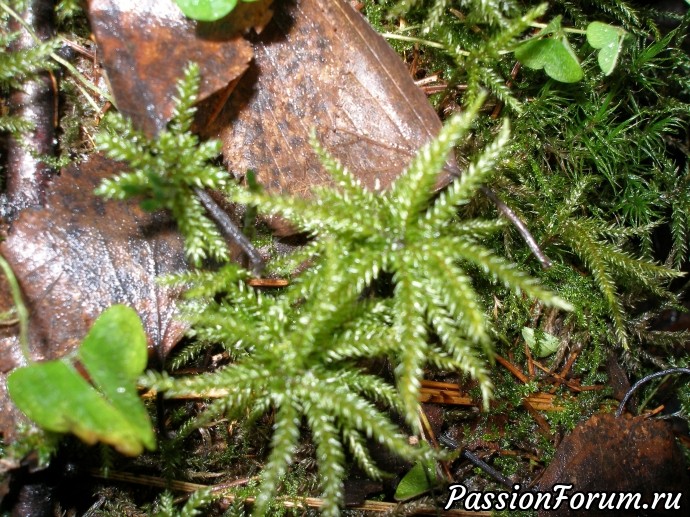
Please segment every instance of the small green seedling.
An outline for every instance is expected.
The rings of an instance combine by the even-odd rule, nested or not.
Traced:
[[[430,490],[436,485],[437,479],[435,461],[420,461],[415,464],[401,480],[398,485],[395,492],[394,497],[396,501],[403,502],[413,499],[422,495]]]
[[[594,49],[599,49],[598,54],[598,62],[601,69],[606,76],[611,74],[616,65],[623,46],[623,41],[626,33],[623,29],[599,22],[591,22],[588,27],[586,33],[588,42]]]
[[[186,16],[192,19],[209,22],[220,19],[227,15],[236,7],[238,0],[174,0],[178,6]],[[255,1],[253,0],[242,0],[245,1]]]
[[[593,22],[589,24],[586,31],[563,28],[560,23],[560,17],[556,17],[538,33],[535,37],[524,42],[515,49],[515,56],[524,66],[537,70],[543,69],[548,76],[558,81],[566,83],[572,83],[580,81],[584,75],[579,61],[567,37],[568,32],[586,34],[588,42],[593,48],[598,49],[598,63],[605,75],[610,75],[615,67],[623,45],[624,37],[626,33],[623,29],[599,22]]]
[[[543,69],[548,76],[558,81],[566,83],[573,83],[579,81],[583,78],[583,72],[578,59],[568,40],[564,30],[561,26],[561,17],[557,16],[533,38],[523,43],[515,49],[515,56],[524,66],[537,70]]]
[[[144,448],[154,450],[156,446],[155,437],[147,411],[137,393],[136,380],[147,365],[147,351],[146,336],[138,315],[133,309],[122,305],[116,305],[103,312],[94,324],[74,357],[32,364],[14,371],[7,380],[9,394],[18,408],[41,427],[49,431],[64,433],[71,432],[88,444],[93,444],[99,441],[111,445],[122,454],[133,456],[141,454]],[[77,371],[77,363],[81,365],[90,378],[90,383]]]
[[[555,336],[549,333],[541,331],[537,337],[533,328],[523,327],[522,331],[522,335],[526,343],[534,355],[539,358],[544,358],[556,352],[560,346],[560,340]]]
[[[543,69],[548,76],[558,81],[566,83],[572,83],[580,81],[583,77],[583,72],[578,59],[565,35],[557,38],[549,38],[530,40],[519,46],[515,51],[515,56],[523,65],[536,70]]]

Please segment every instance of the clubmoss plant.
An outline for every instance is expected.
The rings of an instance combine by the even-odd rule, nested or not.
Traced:
[[[336,515],[343,497],[342,483],[345,472],[345,449],[349,451],[362,469],[372,477],[380,477],[381,473],[367,452],[366,439],[371,438],[387,448],[412,460],[429,458],[430,451],[411,447],[397,426],[375,404],[403,411],[394,388],[377,377],[366,373],[347,358],[339,358],[345,335],[367,315],[369,320],[380,311],[368,304],[358,306],[348,283],[342,281],[348,276],[338,271],[339,263],[332,255],[320,271],[324,282],[320,290],[301,304],[292,303],[291,297],[265,295],[236,280],[245,280],[249,274],[233,264],[226,265],[220,273],[192,273],[179,279],[195,286],[187,295],[191,300],[186,311],[203,340],[222,343],[239,358],[233,363],[217,371],[197,376],[178,378],[152,374],[143,382],[148,386],[172,396],[210,396],[217,399],[197,419],[194,426],[205,425],[222,414],[235,419],[247,413],[252,421],[268,411],[274,411],[275,422],[270,454],[262,474],[261,491],[255,503],[254,514],[263,516],[292,460],[300,438],[303,419],[312,432],[325,504],[324,515]]]
[[[467,133],[483,101],[482,95],[464,114],[452,117],[434,140],[423,147],[387,192],[374,194],[362,187],[359,181],[323,149],[314,138],[312,143],[324,166],[336,183],[336,188],[314,188],[312,199],[247,193],[238,194],[236,200],[256,205],[262,210],[281,215],[316,238],[310,248],[317,257],[328,245],[336,248],[340,263],[339,268],[348,276],[353,295],[359,293],[385,272],[392,275],[395,287],[392,302],[392,335],[385,337],[400,344],[391,354],[395,359],[398,385],[410,424],[414,426],[422,368],[428,360],[444,368],[469,372],[480,384],[486,405],[490,396],[491,386],[484,359],[491,356],[491,341],[485,312],[478,302],[467,267],[471,265],[489,274],[516,292],[523,292],[549,305],[570,309],[569,304],[547,290],[481,243],[482,238],[496,230],[501,222],[483,219],[457,220],[456,208],[469,202],[483,182],[488,180],[496,169],[509,138],[508,123],[504,123],[497,138],[471,164],[467,170],[432,202],[435,182],[449,152]],[[305,296],[323,288],[321,272],[318,268],[305,273],[301,280],[306,286]],[[429,331],[440,337],[440,346],[429,345]],[[371,343],[362,343],[370,351]]]
[[[148,208],[170,208],[186,238],[189,261],[200,266],[209,257],[222,264],[169,280],[187,286],[184,307],[194,341],[178,355],[177,366],[220,346],[227,352],[221,364],[195,376],[151,373],[140,381],[172,397],[195,394],[210,401],[186,424],[176,427],[189,406],[178,407],[175,417],[176,439],[161,449],[189,446],[190,431],[224,417],[274,426],[254,514],[267,513],[285,489],[302,435],[313,440],[327,515],[336,515],[341,504],[348,456],[373,477],[382,475],[367,446],[371,439],[414,461],[434,456],[427,448],[410,447],[406,435],[416,432],[419,382],[430,366],[467,373],[477,381],[469,394],[485,401],[492,392],[500,400],[468,426],[466,440],[483,439],[517,452],[509,467],[529,478],[535,472],[519,454],[525,444],[546,464],[555,447],[547,432],[537,433],[533,418],[521,408],[526,394],[544,390],[549,378],[538,373],[525,385],[505,371],[488,369],[494,348],[526,372],[527,353],[520,332],[525,326],[559,338],[562,351],[578,349],[568,375],[583,386],[606,384],[604,364],[613,350],[633,374],[667,362],[682,365],[688,357],[669,358],[687,335],[656,331],[651,324],[663,309],[678,309],[685,289],[673,282],[687,263],[690,203],[687,141],[690,106],[690,59],[682,47],[690,17],[672,19],[679,27],[664,34],[646,12],[634,9],[623,0],[553,0],[546,11],[542,4],[512,0],[403,0],[401,35],[435,45],[394,43],[420,60],[418,70],[441,71],[451,88],[433,98],[441,112],[465,111],[449,120],[438,138],[422,150],[388,193],[377,195],[367,191],[313,139],[313,146],[337,186],[316,189],[309,200],[240,191],[213,162],[218,144],[201,142],[189,132],[195,94],[195,69],[188,71],[181,86],[175,121],[152,143],[114,116],[98,140],[101,150],[129,163],[130,173],[106,183],[99,191],[114,198],[142,195]],[[304,249],[267,267],[291,273],[307,261],[308,267],[282,292],[258,292],[247,285],[249,273],[226,261],[225,243],[196,200],[195,188],[219,188],[236,201],[257,205],[262,212],[279,213],[313,236]],[[545,17],[581,32],[594,20],[628,31],[614,69],[603,73],[583,34],[569,35],[583,71],[581,82],[565,85],[524,67],[517,72],[514,50]],[[545,415],[554,431],[569,431],[585,416],[608,404],[609,389],[572,393],[563,384],[555,390],[566,402],[566,410]],[[475,193],[480,184],[490,182],[492,190],[522,219],[555,265],[542,272],[514,228],[499,221],[494,205]],[[476,157],[467,171],[444,192],[433,194],[433,186],[450,150],[458,143]],[[394,32],[388,13],[395,0],[365,1],[365,11]],[[372,374],[371,360],[385,358],[396,370],[396,386]],[[510,114],[511,137],[506,122],[478,113],[481,105]],[[558,369],[564,354],[542,359],[547,367]],[[168,498],[159,505],[166,515],[175,512]],[[179,459],[167,473],[186,463]]]
[[[195,187],[223,190],[231,186],[226,170],[208,163],[219,155],[221,147],[218,141],[200,142],[197,136],[190,132],[195,110],[194,105],[198,96],[199,70],[197,65],[193,64],[186,69],[184,78],[178,85],[178,99],[173,114],[173,118],[167,129],[160,132],[154,140],[150,140],[132,126],[130,121],[118,113],[110,115],[105,123],[108,130],[99,132],[96,139],[97,147],[113,159],[127,162],[132,171],[104,181],[97,189],[97,193],[107,198],[124,199],[135,196],[143,197],[142,207],[148,210],[169,209],[185,238],[185,251],[192,264],[200,265],[203,259],[210,258],[220,261],[227,260],[227,246],[215,224],[206,216],[206,212],[194,191]]]
[[[421,45],[435,67],[447,66],[451,86],[462,80],[468,92],[483,84],[510,109],[516,110],[511,155],[522,157],[497,178],[492,188],[516,211],[538,237],[546,252],[590,273],[606,305],[613,332],[607,342],[630,349],[632,334],[639,344],[639,333],[629,326],[631,301],[646,296],[671,301],[675,297],[666,289],[680,273],[667,266],[681,266],[686,256],[688,238],[687,211],[687,150],[682,141],[687,132],[689,107],[688,54],[680,49],[689,20],[676,17],[677,27],[663,35],[649,13],[635,9],[625,2],[552,1],[546,15],[582,32],[595,19],[624,29],[628,32],[615,70],[607,70],[606,75],[596,68],[595,50],[586,45],[582,36],[573,35],[584,70],[583,81],[571,86],[538,79],[538,73],[524,69],[514,78],[506,73],[516,65],[514,55],[500,53],[486,59],[495,69],[500,87],[477,82],[472,66],[458,66],[471,61],[467,52],[453,52],[449,41],[461,42],[454,48],[475,49],[483,55],[482,44],[499,36],[530,5],[513,1],[487,2],[409,1],[387,3],[394,14],[407,17],[410,26],[406,33],[441,43],[438,47]],[[671,233],[671,249],[658,250],[660,227],[667,227]],[[493,132],[495,123],[483,120],[486,133]],[[584,307],[576,311],[581,316],[590,310]],[[507,50],[517,41],[508,39]]]
[[[312,265],[280,296],[263,295],[246,286],[247,272],[230,263],[213,272],[193,271],[174,280],[189,286],[186,311],[198,340],[222,344],[237,359],[219,371],[182,379],[153,374],[144,380],[145,385],[172,396],[219,397],[194,423],[201,426],[222,414],[236,416],[250,411],[251,419],[270,410],[276,411],[272,449],[262,476],[261,492],[255,504],[255,514],[262,516],[292,460],[303,420],[312,431],[322,483],[325,514],[336,515],[341,502],[346,448],[369,476],[381,475],[365,448],[367,436],[409,459],[429,458],[429,451],[410,447],[402,433],[374,403],[396,409],[417,432],[418,393],[425,363],[470,373],[480,384],[485,404],[492,393],[485,361],[492,356],[489,324],[478,302],[466,265],[480,268],[516,292],[522,292],[565,310],[569,305],[481,244],[479,239],[501,227],[493,220],[456,220],[456,207],[467,202],[496,168],[509,137],[507,122],[494,142],[475,159],[465,173],[433,201],[435,183],[450,151],[468,132],[483,100],[482,96],[463,114],[452,118],[433,141],[423,147],[387,193],[377,195],[367,190],[313,139],[314,148],[337,187],[314,189],[314,198],[276,197],[258,192],[234,191],[233,200],[256,205],[261,212],[279,213],[313,236],[313,243],[291,260],[295,264],[309,257]],[[192,159],[198,143],[188,132],[197,75],[193,66],[181,81],[179,103],[170,130],[161,134],[155,143],[146,143],[122,118],[110,125],[124,134],[106,133],[97,140],[110,157],[127,160],[132,170],[105,183],[98,191],[116,199],[134,194],[153,196],[153,207],[169,206],[180,224],[191,232],[199,225],[197,217],[184,220],[195,201],[188,185],[225,186],[225,177],[203,165],[214,145],[209,143]],[[356,361],[384,356],[396,364],[397,390],[355,365]],[[392,274],[393,297],[362,299],[360,295],[384,273]],[[206,238],[192,243],[210,251],[216,245]],[[430,332],[439,337],[438,345],[431,345]],[[206,232],[205,221],[196,232]]]

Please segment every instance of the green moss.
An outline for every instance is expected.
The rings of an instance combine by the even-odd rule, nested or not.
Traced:
[[[521,331],[524,326],[558,337],[563,350],[541,361],[558,372],[569,352],[578,351],[569,375],[585,386],[608,383],[605,365],[611,352],[620,356],[631,375],[641,375],[663,364],[688,364],[680,345],[686,336],[653,330],[652,323],[663,309],[677,307],[685,293],[677,271],[687,264],[690,204],[690,172],[685,145],[690,121],[690,59],[681,47],[690,19],[676,20],[682,25],[664,36],[649,13],[618,1],[553,0],[547,8],[528,1],[385,1],[365,1],[364,12],[379,31],[415,38],[417,42],[389,40],[399,52],[427,73],[440,71],[451,88],[432,99],[440,109],[465,111],[488,90],[489,94],[462,141],[452,134],[461,127],[454,118],[427,160],[419,158],[397,190],[375,199],[355,186],[345,171],[317,146],[326,169],[337,179],[341,191],[321,190],[316,195],[330,210],[302,200],[241,193],[228,184],[236,200],[255,204],[265,211],[280,212],[319,236],[307,249],[268,265],[286,276],[307,257],[313,266],[286,290],[258,294],[244,285],[247,274],[232,266],[193,272],[179,280],[190,288],[186,309],[196,335],[171,363],[172,370],[185,366],[206,367],[205,355],[227,352],[221,368],[188,378],[152,374],[142,382],[172,394],[226,388],[228,397],[201,403],[175,403],[165,422],[177,437],[163,445],[155,466],[168,477],[214,469],[250,476],[263,469],[263,481],[235,491],[238,497],[260,495],[258,511],[283,512],[274,495],[325,494],[328,514],[337,515],[347,450],[374,476],[378,471],[363,445],[363,436],[373,432],[395,451],[414,457],[427,452],[408,448],[400,427],[393,424],[389,413],[399,411],[413,427],[420,379],[428,360],[442,370],[460,370],[474,400],[486,399],[493,385],[491,408],[478,416],[471,411],[445,416],[463,429],[463,444],[482,439],[518,454],[496,457],[493,464],[507,473],[529,478],[553,456],[556,447],[521,404],[526,395],[551,389],[549,377],[539,370],[527,385],[490,360],[494,350],[527,373],[528,360]],[[200,266],[207,255],[225,261],[224,244],[196,205],[188,182],[203,174],[209,186],[225,185],[224,172],[208,164],[217,149],[187,133],[195,84],[191,73],[180,91],[182,104],[166,138],[136,148],[129,144],[136,132],[121,119],[98,139],[102,148],[132,162],[132,176],[103,188],[115,198],[128,193],[152,195],[153,205],[171,207],[187,238],[189,257]],[[529,37],[537,18],[548,22],[559,15],[565,28],[582,29],[594,19],[622,27],[628,32],[616,70],[606,77],[598,70],[595,53],[580,34],[568,36],[585,70],[582,82],[561,84],[539,71],[522,68],[513,79],[514,48]],[[555,435],[569,431],[597,411],[612,409],[611,389],[575,392],[561,385],[554,391],[564,410],[543,413]],[[462,197],[457,195],[461,182],[432,200],[430,178],[452,144],[461,157],[477,156]],[[554,266],[543,270],[520,235],[476,189],[482,182],[490,186],[527,226]],[[93,129],[80,121],[95,113],[73,101],[62,119],[62,145],[75,156],[90,149],[84,138]],[[370,374],[370,359],[387,359],[396,369],[396,388]],[[28,59],[4,88],[49,64],[42,53],[39,59]],[[74,1],[60,3],[64,27],[84,26]],[[502,121],[489,115],[495,111],[510,118],[512,138],[496,138]],[[690,390],[683,384],[678,391],[686,419],[690,408]],[[538,465],[518,453],[524,446],[539,453]],[[559,305],[561,298],[573,306],[569,313],[542,302]],[[272,242],[264,233],[255,243],[270,249]],[[63,92],[71,99],[77,94],[69,81]],[[168,164],[153,171],[148,165],[159,159]],[[171,145],[170,135],[183,139],[184,146]],[[317,469],[329,480],[317,487]],[[204,426],[205,442],[193,430]],[[348,415],[336,401],[348,401]],[[315,440],[308,447],[299,435]]]

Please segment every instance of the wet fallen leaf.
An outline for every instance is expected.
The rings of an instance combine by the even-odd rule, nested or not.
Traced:
[[[319,138],[327,149],[340,160],[371,189],[379,190],[387,188],[407,164],[417,149],[440,130],[441,123],[422,92],[413,82],[404,63],[388,44],[348,2],[341,0],[300,0],[277,3],[273,20],[254,42],[255,59],[240,80],[222,113],[204,132],[206,136],[221,137],[224,144],[223,151],[229,170],[241,176],[249,169],[255,170],[259,181],[270,189],[307,194],[310,188],[331,181],[308,144],[310,128],[315,127]],[[440,183],[448,182],[448,173]]]
[[[654,500],[654,493],[684,494],[680,508],[687,508],[690,485],[686,472],[684,459],[667,422],[640,417],[628,419],[618,418],[611,414],[600,414],[579,425],[561,443],[553,460],[540,479],[538,485],[540,490],[549,491],[556,484],[573,484],[572,492],[593,492],[613,494],[620,492],[641,493],[641,503],[651,504]],[[621,510],[612,513],[610,509],[599,510],[596,504],[587,512],[587,516],[600,515],[645,515],[638,510],[626,513]],[[539,513],[549,517],[582,514],[577,511],[571,511],[567,505],[561,505],[560,509]],[[662,508],[657,508],[651,515],[677,514],[677,511],[664,512]]]
[[[421,90],[415,85],[404,63],[387,43],[349,3],[343,0],[299,0],[277,3],[274,17],[261,33],[271,14],[269,0],[239,4],[232,14],[217,23],[205,24],[177,18],[171,1],[134,3],[95,0],[90,7],[90,16],[120,110],[150,134],[164,126],[170,112],[169,96],[185,62],[195,59],[201,65],[204,81],[217,76],[217,66],[224,70],[213,86],[202,90],[202,95],[217,92],[200,107],[197,119],[208,122],[199,126],[203,136],[223,138],[225,159],[231,171],[241,177],[249,169],[256,170],[259,181],[270,189],[307,194],[312,186],[330,181],[308,143],[310,130],[314,126],[322,143],[372,190],[385,189],[407,165],[414,153],[440,130],[441,123]],[[219,51],[202,47],[188,52],[185,37],[211,44],[235,34],[247,33],[248,27],[255,30],[252,40],[254,59],[248,71],[223,91],[222,87],[247,63],[241,58],[216,57]],[[438,186],[445,185],[457,170],[452,156]],[[184,48],[184,59],[169,55],[171,45]],[[218,108],[232,91],[228,102],[218,116]],[[163,13],[150,16],[153,8]],[[242,46],[240,39],[231,42]]]
[[[175,295],[170,289],[159,286],[155,280],[157,276],[182,270],[186,267],[181,236],[164,213],[145,213],[136,202],[105,201],[93,195],[93,191],[103,178],[121,171],[122,165],[93,154],[85,163],[68,167],[53,183],[44,209],[25,210],[13,225],[6,240],[0,245],[0,251],[10,264],[21,286],[30,314],[29,340],[34,360],[57,358],[74,349],[84,336],[96,317],[109,306],[120,302],[135,308],[142,318],[151,346],[157,347],[163,355],[178,341],[184,331],[184,326],[175,320]]]
[[[130,117],[138,127],[151,137],[162,129],[171,117],[177,81],[190,60],[199,63],[203,72],[199,98],[202,100],[225,88],[245,71],[252,57],[251,44],[244,39],[241,32],[244,28],[241,23],[231,26],[224,20],[214,23],[203,23],[186,18],[172,0],[91,0],[88,11],[92,29],[97,40],[112,91],[120,111]],[[242,10],[246,17],[242,19],[244,23],[261,24],[271,14],[265,1]]]

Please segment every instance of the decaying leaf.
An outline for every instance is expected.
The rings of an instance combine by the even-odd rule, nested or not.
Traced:
[[[611,414],[599,414],[580,425],[562,441],[553,460],[539,480],[539,490],[550,491],[555,484],[574,485],[571,492],[598,493],[604,492],[612,494],[624,492],[641,494],[640,504],[651,504],[654,500],[654,493],[684,494],[680,502],[680,508],[687,508],[690,486],[682,453],[677,445],[670,426],[667,422],[639,417],[629,419],[616,417]],[[676,515],[678,510],[665,512],[662,504],[651,513],[632,510],[628,513],[606,508],[599,510],[597,499],[586,515]],[[581,511],[571,511],[567,505],[562,505],[558,510],[539,512],[545,516],[581,515]]]
[[[330,181],[307,142],[311,128],[315,127],[319,138],[326,148],[341,161],[371,189],[379,190],[388,187],[410,160],[414,153],[440,130],[441,123],[422,92],[413,82],[404,64],[390,46],[370,26],[367,21],[344,0],[297,0],[277,3],[273,20],[254,42],[255,60],[240,80],[223,112],[204,133],[208,136],[223,138],[225,159],[231,172],[242,176],[249,169],[255,170],[259,181],[271,189],[307,194],[310,188]]]
[[[53,184],[44,209],[24,210],[12,227],[7,238],[0,246],[0,251],[10,264],[21,286],[30,314],[30,345],[34,360],[50,359],[62,356],[76,347],[99,314],[113,304],[122,303],[136,309],[144,323],[150,344],[165,354],[178,341],[184,331],[184,326],[175,320],[175,293],[155,283],[157,276],[182,270],[186,267],[182,239],[165,214],[144,212],[136,202],[105,201],[92,193],[103,178],[119,172],[122,165],[93,154],[87,162],[67,167]]]
[[[92,29],[96,37],[111,87],[120,111],[132,118],[135,125],[151,137],[165,127],[171,116],[177,81],[190,61],[199,63],[202,71],[200,94],[202,100],[223,89],[246,70],[252,55],[251,44],[244,39],[241,32],[245,27],[240,23],[230,27],[225,19],[215,23],[203,23],[187,19],[171,0],[92,0],[89,4],[89,15]],[[264,24],[270,13],[265,1],[241,11],[247,12],[242,20],[251,26]]]
[[[197,55],[185,49],[183,63],[166,55],[170,46],[186,47],[179,39],[193,36],[209,43],[254,29],[252,39],[254,59],[248,71],[222,90],[235,73],[225,75],[210,88],[202,89],[202,98],[216,88],[217,92],[200,107],[197,119],[208,122],[199,128],[204,137],[223,138],[224,155],[230,171],[241,177],[248,169],[256,170],[259,181],[270,189],[308,194],[310,188],[330,181],[308,143],[310,130],[314,126],[322,143],[372,190],[386,189],[404,168],[417,150],[440,130],[441,123],[422,92],[414,83],[402,60],[349,3],[343,0],[294,0],[276,3],[274,19],[262,30],[270,18],[270,0],[239,5],[229,16],[216,23],[204,24],[176,18],[170,0],[163,3],[144,1],[140,7],[124,2],[115,9],[113,1],[97,0],[89,7],[92,23],[120,110],[132,118],[135,125],[150,133],[160,130],[168,119],[170,108],[168,99],[184,63],[195,58],[200,63],[204,82],[216,75],[215,66],[231,68],[235,62],[216,58],[213,51],[205,49]],[[452,156],[438,186],[445,185],[457,170]],[[139,84],[159,83],[155,91],[138,91]],[[216,108],[231,93],[227,103],[218,117]],[[153,3],[164,15],[150,16]],[[149,36],[140,37],[142,22]]]

